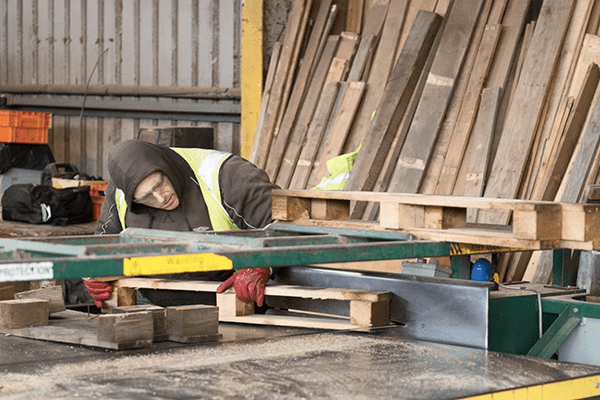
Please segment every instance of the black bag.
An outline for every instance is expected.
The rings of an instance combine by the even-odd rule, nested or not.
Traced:
[[[3,174],[12,168],[20,168],[36,170],[43,170],[47,164],[56,162],[48,144],[4,143],[0,145],[0,174]]]
[[[52,186],[52,178],[71,179],[77,180],[81,179],[80,174],[76,166],[72,164],[66,163],[48,163],[42,171],[41,180],[41,185],[45,185]]]
[[[72,224],[89,222],[93,220],[93,205],[89,191],[89,186],[70,187],[61,189],[46,185],[20,184],[14,184],[6,189],[2,197],[2,218],[6,221],[14,221],[38,224],[48,223],[63,226]]]

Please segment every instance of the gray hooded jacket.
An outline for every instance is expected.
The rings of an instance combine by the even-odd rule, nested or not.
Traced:
[[[110,180],[105,192],[105,197],[96,227],[96,234],[116,234],[123,230],[117,211],[115,200],[115,188],[121,189],[124,193],[127,204],[126,223],[127,227],[181,231],[212,229],[207,207],[200,189],[196,182],[196,176],[187,162],[170,148],[139,140],[126,140],[116,145],[109,154],[108,165]],[[271,191],[279,187],[269,181],[268,174],[251,163],[232,154],[222,165],[219,174],[219,180],[223,206],[234,222],[241,229],[255,229],[262,228],[272,222],[271,209]],[[180,200],[180,204],[176,209],[169,211],[138,204],[132,201],[134,192],[138,184],[146,177],[157,170],[169,178]]]

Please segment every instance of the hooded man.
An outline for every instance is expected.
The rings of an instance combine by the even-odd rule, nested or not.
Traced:
[[[271,209],[271,191],[279,187],[270,181],[266,173],[248,161],[232,154],[213,150],[181,148],[170,148],[139,140],[127,140],[119,143],[110,151],[108,162],[110,180],[105,191],[105,197],[96,226],[96,234],[117,234],[127,227],[176,231],[191,231],[253,229],[264,228],[272,222]],[[225,271],[186,273],[160,276],[174,279],[225,280],[216,291],[221,292],[233,286],[239,299],[245,302],[255,301],[261,307],[264,299],[264,287],[270,276],[270,268],[249,268],[235,271]],[[165,306],[214,302],[214,296],[195,292],[160,290],[143,290],[142,295],[155,305]],[[112,288],[109,283],[84,280],[84,284],[99,307],[110,295]]]

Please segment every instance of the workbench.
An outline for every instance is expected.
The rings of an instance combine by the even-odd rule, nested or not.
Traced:
[[[270,266],[277,271],[273,284],[390,292],[389,314],[391,323],[366,333],[255,325],[219,324],[223,339],[213,345],[181,346],[168,342],[140,350],[95,352],[89,348],[81,349],[83,359],[91,355],[91,362],[80,365],[78,356],[70,355],[67,361],[52,357],[44,373],[29,365],[21,365],[26,374],[9,376],[21,386],[10,390],[22,390],[43,376],[48,392],[63,393],[66,398],[85,394],[91,382],[95,392],[109,398],[117,395],[172,397],[254,397],[329,398],[402,398],[445,399],[487,395],[479,398],[581,398],[600,395],[600,366],[558,361],[551,356],[585,318],[600,319],[597,306],[575,298],[576,289],[561,297],[556,289],[526,287],[513,295],[513,288],[495,288],[493,283],[464,280],[466,260],[472,255],[516,249],[499,246],[421,239],[406,231],[383,229],[360,229],[361,222],[344,228],[313,223],[308,219],[306,224],[277,223],[261,231],[187,233],[128,229],[119,235],[0,239],[0,281],[119,276],[132,277],[165,273]],[[438,278],[389,273],[350,271],[310,267],[319,264],[409,259],[424,257],[452,257],[453,278]],[[529,237],[507,237],[508,243],[529,243],[546,249],[562,241],[539,230],[517,230],[517,234]],[[64,376],[67,369],[75,370],[66,386],[52,382],[53,376]],[[309,203],[309,213],[326,216],[332,209]],[[595,235],[579,239],[581,247],[596,246]],[[317,303],[317,311],[335,310],[338,303]],[[286,211],[307,210],[305,200],[293,207],[285,206]],[[4,337],[2,343],[21,343],[22,338]],[[42,352],[31,357],[35,360],[43,356]],[[457,234],[449,229],[441,234]]]
[[[0,335],[0,399],[125,398],[132,400],[209,398],[280,399],[416,399],[438,400],[466,398],[481,399],[565,399],[582,398],[599,393],[600,367],[488,351],[461,346],[403,339],[391,333],[396,327],[370,334],[334,332],[222,323],[219,329],[223,336],[221,343],[205,345],[182,345],[167,343],[149,349],[122,351],[99,351],[93,348],[39,341]]]

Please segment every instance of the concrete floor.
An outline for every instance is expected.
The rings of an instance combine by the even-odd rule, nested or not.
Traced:
[[[401,339],[386,329],[374,333],[336,332],[221,323],[218,331],[224,336],[219,343],[186,345],[169,342],[159,343],[148,349],[120,351],[110,351],[3,335],[0,336],[0,399],[67,399],[82,398],[115,399],[425,399],[451,399],[592,375],[600,375],[600,367],[491,352],[463,347]]]

